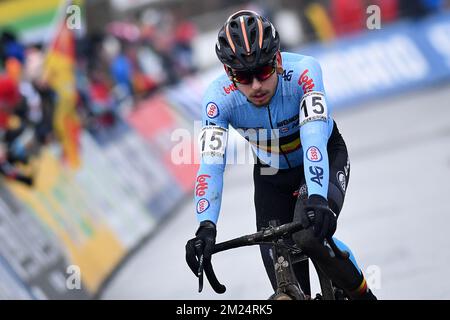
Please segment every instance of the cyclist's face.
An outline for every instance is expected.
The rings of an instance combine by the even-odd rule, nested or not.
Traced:
[[[248,100],[256,106],[264,106],[268,105],[276,90],[278,82],[278,74],[282,72],[281,54],[277,53],[277,61],[276,70],[268,78],[264,80],[260,80],[255,76],[250,83],[246,84],[240,83],[236,83],[237,88],[246,96]]]

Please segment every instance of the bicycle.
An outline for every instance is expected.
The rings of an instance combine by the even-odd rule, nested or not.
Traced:
[[[269,299],[272,300],[309,300],[302,290],[292,268],[292,264],[310,259],[309,257],[296,246],[287,244],[286,241],[292,234],[303,229],[301,222],[293,222],[279,225],[278,221],[274,220],[269,222],[269,227],[265,228],[258,232],[229,240],[215,245],[213,254],[232,249],[245,246],[265,244],[271,245],[273,249],[273,254],[272,256],[275,270],[277,285],[275,292]],[[325,274],[317,264],[312,261],[318,276],[321,289],[321,294],[317,294],[315,299],[332,300],[343,300],[346,298],[342,289],[335,287],[331,281]],[[198,272],[199,284],[199,293],[203,288],[203,273],[205,273],[208,280],[215,292],[220,294],[226,292],[226,287],[218,281],[211,263],[204,263],[203,256],[200,255]],[[330,249],[330,254],[342,259],[347,259],[350,254],[346,251],[341,251],[337,246],[332,238],[324,240],[324,244]],[[196,249],[200,254],[202,243],[196,244]]]

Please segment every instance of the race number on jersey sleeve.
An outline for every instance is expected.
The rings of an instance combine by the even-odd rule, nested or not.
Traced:
[[[327,121],[327,117],[328,111],[326,103],[325,95],[321,92],[316,91],[312,91],[305,94],[302,99],[300,105],[300,126],[306,123],[311,121],[318,120]]]
[[[202,157],[205,156],[220,157],[224,157],[227,143],[228,130],[222,127],[218,126],[206,126],[202,129],[199,140],[201,153]]]

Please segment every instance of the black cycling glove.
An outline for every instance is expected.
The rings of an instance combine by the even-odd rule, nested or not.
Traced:
[[[319,195],[312,195],[306,200],[303,213],[301,217],[301,221],[302,225],[305,229],[312,225],[314,231],[314,235],[321,241],[326,238],[328,239],[332,237],[336,230],[337,224],[337,218],[334,212],[329,208],[328,201],[323,197]]]
[[[214,248],[217,233],[215,224],[210,221],[202,221],[196,233],[195,232],[196,237],[189,240],[186,245],[186,261],[193,273],[198,277],[198,272],[200,259],[203,259],[204,262],[209,263],[211,259],[212,252]]]

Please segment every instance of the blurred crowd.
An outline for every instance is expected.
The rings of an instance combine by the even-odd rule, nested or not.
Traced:
[[[293,6],[298,6],[301,13],[301,19],[305,28],[305,41],[328,41],[338,37],[367,30],[367,19],[374,11],[367,12],[368,6],[377,5],[380,9],[380,21],[382,26],[391,23],[400,19],[420,19],[439,12],[449,8],[450,4],[450,0],[305,0],[307,1],[296,2]]]
[[[162,86],[175,84],[183,77],[196,71],[193,59],[192,42],[197,34],[196,26],[182,16],[170,11],[154,10],[148,10],[120,21],[114,21],[106,25],[104,32],[91,34],[78,42],[78,59],[80,66],[90,79],[94,79],[97,83],[108,78],[120,87],[124,94],[140,97],[147,95]]]
[[[84,128],[95,135],[114,126],[123,114],[136,105],[139,100],[144,99],[164,86],[177,83],[180,79],[196,70],[192,62],[192,52],[191,43],[196,34],[196,29],[193,24],[173,14],[164,14],[154,11],[148,11],[139,18],[139,22],[120,21],[112,22],[106,26],[104,32],[86,35],[76,39],[76,66],[77,102],[76,109]],[[58,97],[56,92],[43,77],[47,48],[42,44],[23,45],[12,31],[0,30],[0,174],[7,178],[22,182],[29,186],[33,185],[33,172],[29,172],[27,164],[46,144],[57,141],[54,130],[54,115]]]
[[[31,46],[27,48],[17,41],[16,37],[13,33],[4,31],[0,36],[0,173],[8,178],[23,182],[28,185],[33,185],[33,174],[20,169],[20,165],[28,163],[30,154],[36,152],[40,145],[46,144],[52,138],[52,115],[54,108],[55,96],[51,89],[40,81],[38,66],[36,65],[35,54],[42,51],[39,46]]]
[[[193,55],[193,43],[199,33],[197,26],[180,11],[148,9],[131,14],[127,18],[109,22],[101,31],[89,32],[76,40],[76,58],[77,110],[84,128],[94,134],[114,126],[124,113],[164,86],[176,84],[184,77],[197,71]],[[0,173],[4,176],[31,186],[33,182],[33,173],[22,168],[45,145],[56,140],[54,130],[54,115],[58,95],[42,77],[46,54],[46,44],[22,44],[13,32],[0,29]],[[381,8],[383,24],[405,17],[416,19],[438,12],[449,6],[449,0],[323,0],[292,2],[285,0],[286,4],[291,4],[306,26],[304,30],[306,41],[325,41],[351,33],[366,29],[367,6],[374,4]],[[270,10],[266,14],[272,19]]]

